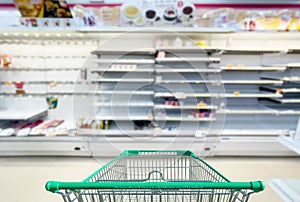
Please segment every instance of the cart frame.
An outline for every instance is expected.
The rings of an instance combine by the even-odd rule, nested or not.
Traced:
[[[170,201],[168,200],[162,200],[161,195],[175,194],[192,195],[210,196],[212,198],[203,201],[248,201],[250,194],[262,191],[265,189],[263,181],[241,182],[232,182],[192,152],[187,150],[129,150],[125,150],[121,155],[113,159],[91,175],[82,182],[68,182],[48,181],[45,186],[48,191],[61,194],[65,201],[105,201],[105,196],[113,195],[113,197],[106,201],[133,201],[129,197],[136,196],[137,201],[147,201],[146,196],[151,195],[151,201]],[[186,178],[182,179],[166,179],[162,172],[154,166],[156,169],[150,166],[146,167],[136,166],[135,169],[148,168],[147,172],[143,173],[144,178],[133,178],[127,169],[133,168],[133,166],[127,165],[128,161],[141,161],[145,162],[151,159],[166,159],[172,157],[174,161],[185,158],[190,161],[194,161],[202,167],[198,169],[205,169],[204,180],[194,179],[191,180],[191,171],[184,171],[189,174],[177,174]],[[223,194],[231,195],[224,200],[213,199],[213,195],[220,195],[218,198]],[[181,166],[177,166],[173,168],[169,167],[169,169],[180,169],[182,167],[187,168],[183,166],[183,161]],[[160,200],[153,200],[153,195],[160,196]],[[128,196],[130,200],[125,200],[124,197],[119,197],[123,194]],[[139,199],[138,195],[144,195],[144,200]],[[153,180],[150,179],[152,175],[158,176]],[[82,195],[88,199],[83,200]],[[181,201],[186,201],[186,199],[182,199]],[[73,199],[70,194],[74,195]],[[92,198],[89,200],[88,195]],[[195,201],[201,201],[203,200],[192,200]],[[188,179],[185,175],[189,175]],[[120,177],[122,173],[124,176]],[[158,167],[164,169],[164,167]]]

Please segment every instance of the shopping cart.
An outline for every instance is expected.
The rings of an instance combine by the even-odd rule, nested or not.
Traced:
[[[61,194],[65,202],[77,201],[82,202],[111,202],[122,201],[131,202],[135,201],[144,202],[160,202],[164,201],[177,202],[195,202],[202,201],[213,202],[218,201],[222,202],[227,201],[247,201],[252,193],[259,192],[265,189],[262,181],[244,182],[232,182],[190,151],[166,151],[126,150],[119,156],[112,160],[82,182],[62,182],[48,181],[46,184],[46,189],[51,192]]]

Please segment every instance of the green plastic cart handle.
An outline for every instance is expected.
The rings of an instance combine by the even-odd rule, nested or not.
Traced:
[[[69,189],[73,190],[80,189],[235,189],[233,190],[250,189],[254,191],[254,192],[258,192],[263,191],[265,187],[263,181],[243,182],[124,182],[66,182],[48,181],[45,186],[47,191],[53,192],[57,192],[61,189]]]

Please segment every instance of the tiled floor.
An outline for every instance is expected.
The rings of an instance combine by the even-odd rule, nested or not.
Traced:
[[[25,157],[19,157],[17,158],[10,157],[6,158],[0,158],[0,181],[1,185],[0,192],[0,201],[7,202],[56,202],[63,201],[59,195],[47,192],[44,187],[45,182],[49,180],[72,181],[81,181],[109,160],[108,158],[95,159],[91,158],[68,157],[35,157],[31,158]],[[214,167],[230,179],[234,181],[249,181],[258,179],[262,180],[267,184],[268,180],[272,178],[300,178],[300,158],[235,158],[223,157],[221,158],[211,158],[205,159]],[[283,200],[267,185],[266,190],[261,193],[253,195],[250,201],[265,202],[279,202]]]

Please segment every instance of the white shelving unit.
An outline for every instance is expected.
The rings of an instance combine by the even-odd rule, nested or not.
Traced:
[[[278,139],[279,142],[285,146],[298,154],[300,154],[300,141],[299,139],[295,139],[291,137],[280,136]]]
[[[184,94],[180,93],[176,94],[172,93],[155,93],[154,96],[157,97],[196,97],[202,97],[206,98],[215,97],[236,98],[279,98],[283,96],[281,94],[269,93],[248,94],[244,93],[232,94],[223,94],[205,93],[190,93]]]
[[[257,48],[242,47],[240,48],[226,48],[222,50],[226,53],[234,54],[232,53],[239,54],[248,54],[252,53],[253,54],[258,54],[275,53],[288,52],[288,49],[282,49],[266,48],[261,48],[263,47]]]
[[[95,103],[95,106],[111,107],[152,107],[154,106],[153,102],[137,102],[125,104],[123,103],[114,104],[116,103],[103,103],[99,102],[101,103]]]
[[[169,69],[157,68],[156,71],[158,73],[219,73],[222,71],[219,69],[183,69],[185,68],[179,69]]]
[[[90,82],[86,81],[54,81],[50,80],[48,81],[22,81],[23,84],[34,85],[40,84],[49,85],[51,83],[66,85],[69,84],[73,85],[76,84],[87,84]],[[16,80],[12,80],[10,81],[0,82],[0,85],[6,85],[7,82],[15,83],[20,81]]]
[[[277,66],[273,66],[267,67],[268,66],[262,67],[256,67],[252,66],[254,67],[246,66],[221,66],[220,69],[224,71],[282,71],[286,70],[286,67],[281,66],[275,67]]]
[[[155,48],[159,51],[162,51],[176,53],[189,53],[194,52],[199,53],[213,52],[220,51],[221,49],[216,47],[204,46],[200,46],[182,47],[175,47],[169,46],[171,47],[159,47]]]
[[[207,105],[207,106],[187,105],[180,106],[164,105],[160,105],[158,104],[154,106],[154,108],[161,109],[172,109],[176,110],[181,109],[215,109],[219,108],[217,106],[213,106]]]
[[[187,83],[204,84],[243,84],[247,85],[252,84],[270,84],[279,85],[283,84],[283,81],[271,80],[218,80],[220,81],[216,80],[160,80],[162,81],[157,81],[157,83]]]
[[[291,202],[300,201],[300,179],[271,179],[269,182],[270,187],[286,202]]]
[[[123,130],[125,131],[115,129],[107,130],[98,130],[84,129],[80,129],[79,132],[83,136],[85,137],[101,135],[123,136],[125,134],[138,137],[139,136],[148,136],[159,135],[163,137],[166,136],[171,136],[184,135],[185,137],[189,136],[191,137],[195,137],[195,133],[189,130],[162,130],[158,129],[144,130]],[[215,135],[223,137],[231,137],[252,136],[275,137],[279,135],[288,135],[290,131],[286,130],[232,130],[228,130],[226,129],[221,131],[207,130],[199,130],[202,134],[206,134]]]
[[[103,94],[114,94],[121,95],[119,94],[129,95],[127,94],[132,95],[130,94],[139,95],[153,95],[154,93],[153,91],[149,91],[133,90],[132,91],[126,90],[122,91],[118,90],[97,90],[93,92],[90,92],[90,94],[100,95]]]
[[[300,153],[300,117],[298,120],[298,124],[293,136],[282,136],[284,135],[279,136],[278,141],[283,145],[292,150],[299,155]]]
[[[292,103],[297,103],[295,104],[300,103],[300,99],[283,99],[269,98],[272,100],[276,102],[283,103],[283,104]]]
[[[265,109],[257,107],[259,108],[255,109],[236,109],[231,109],[219,110],[215,113],[235,114],[264,114],[281,115],[300,115],[300,111],[290,110],[283,110]]]
[[[5,130],[10,129],[14,130],[12,136],[4,137],[0,137],[0,156],[44,156],[51,155],[62,156],[66,155],[73,156],[90,156],[87,146],[88,138],[83,138],[69,134],[69,129],[75,129],[75,124],[69,126],[64,123],[75,121],[71,118],[75,110],[71,107],[74,103],[73,100],[86,100],[89,95],[86,90],[90,83],[79,75],[86,69],[84,63],[89,52],[97,46],[99,42],[98,37],[92,36],[84,37],[74,31],[44,30],[0,30],[1,40],[0,49],[3,50],[2,54],[7,54],[12,56],[12,65],[9,67],[0,67],[0,113],[1,119],[0,124],[0,128]],[[63,120],[64,122],[58,127],[43,129],[41,134],[35,134],[30,125],[36,122],[39,118],[44,121],[41,125],[46,124],[48,120]],[[46,98],[51,95],[58,97],[58,104],[56,109],[48,109]],[[24,83],[24,89],[26,94],[17,96],[14,81]],[[29,130],[28,136],[16,136],[19,129],[14,127],[22,126]],[[81,108],[84,112],[87,108],[82,104]],[[67,133],[59,133],[65,131]]]
[[[26,94],[7,93],[0,93],[0,97],[3,98],[32,98],[45,97],[49,95],[54,95],[66,97],[74,96],[74,97],[78,96],[82,96],[84,97],[89,96],[89,93],[81,92],[64,92],[50,91],[46,93],[27,93],[26,91]]]
[[[16,49],[9,44],[5,44],[5,50],[15,50],[13,57],[21,62],[8,69],[0,68],[1,89],[0,98],[9,100],[28,99],[31,103],[35,98],[45,101],[45,97],[53,94],[61,96],[59,106],[70,109],[61,114],[54,110],[47,114],[49,119],[60,117],[71,120],[74,111],[76,121],[81,117],[94,118],[98,121],[111,121],[111,129],[79,129],[80,137],[0,137],[0,149],[3,154],[11,155],[26,154],[37,155],[101,155],[115,152],[114,147],[129,149],[140,147],[151,148],[163,148],[176,137],[176,143],[169,148],[185,149],[192,143],[191,148],[202,154],[208,153],[198,145],[208,141],[217,145],[214,154],[221,155],[286,155],[293,156],[297,154],[280,144],[277,138],[290,138],[295,131],[300,110],[298,105],[300,101],[297,95],[299,88],[287,73],[300,67],[296,54],[298,54],[297,48],[292,48],[298,40],[297,36],[290,33],[254,33],[260,37],[253,37],[251,33],[232,33],[232,30],[191,28],[174,30],[196,41],[206,41],[210,45],[206,47],[153,47],[157,39],[165,39],[170,41],[169,46],[177,35],[166,30],[137,29],[124,35],[119,34],[125,31],[132,31],[132,28],[114,28],[99,30],[82,30],[70,33],[70,37],[62,31],[59,35],[45,31],[33,31],[28,33],[26,40],[36,40],[35,33],[39,33],[44,42],[77,39],[77,43],[62,47],[71,49],[72,51],[61,51],[61,55],[57,52],[29,55],[28,47]],[[41,92],[26,90],[26,95],[17,95],[6,85],[5,81],[17,81],[26,74],[25,87],[35,86],[44,86],[45,92]],[[41,66],[35,67],[29,64],[23,64],[22,60],[41,59]],[[47,85],[54,80],[62,89],[58,92]],[[31,73],[52,75],[37,80],[30,76]],[[78,78],[84,65],[87,70],[87,80]],[[223,47],[228,36],[232,37],[232,48]],[[73,85],[81,91],[72,92],[67,90],[67,85]],[[279,48],[277,43],[284,41],[289,34],[290,40]],[[190,113],[206,113],[204,117],[192,117]],[[163,59],[157,57],[159,51],[167,53]],[[276,56],[284,58],[284,62],[276,60]],[[265,73],[270,73],[271,77],[263,78]],[[5,77],[19,75],[16,79]],[[84,62],[89,54],[92,50],[92,55]],[[87,51],[84,44],[90,44]],[[176,102],[173,106],[165,103]],[[129,115],[121,114],[127,110]],[[10,148],[2,146],[9,143]],[[52,37],[47,39],[46,32]],[[186,86],[194,90],[190,92]],[[146,137],[148,141],[138,137]],[[69,79],[74,72],[74,78]],[[36,142],[40,143],[35,149]],[[119,112],[113,116],[114,111]],[[34,101],[31,106],[36,106]],[[160,116],[161,112],[166,116]],[[139,127],[142,122],[143,128]],[[215,125],[224,126],[219,128]],[[276,44],[270,42],[275,40]],[[180,124],[186,126],[181,128]],[[78,61],[83,60],[82,64]]]
[[[101,79],[91,81],[95,83],[98,82],[106,82],[121,83],[119,82],[126,83],[132,83],[139,82],[146,83],[150,83],[154,81],[154,79],[146,79],[130,78],[131,79],[127,78],[122,78],[118,79],[114,78],[113,79],[105,78],[101,78]]]
[[[92,55],[98,57],[92,61],[99,61],[89,69],[92,79],[91,78],[92,83],[96,83],[98,87],[94,93],[95,101],[93,105],[95,108],[97,113],[94,118],[99,121],[109,121],[112,126],[108,129],[96,131],[90,130],[81,132],[94,135],[100,135],[116,137],[133,136],[148,136],[153,133],[149,130],[133,130],[137,127],[136,124],[150,122],[154,119],[151,113],[151,109],[154,105],[152,98],[155,92],[150,88],[143,88],[146,84],[151,86],[154,82],[154,78],[150,75],[154,72],[154,55],[156,50],[151,48],[127,50],[120,48],[120,50],[112,49],[100,49],[96,51],[92,51]],[[113,62],[110,64],[104,64],[103,61]],[[117,57],[117,61],[113,59]]]
[[[149,73],[153,72],[153,69],[149,69],[145,68],[141,69],[116,69],[109,68],[105,69],[93,69],[92,68],[91,73],[96,73],[111,72],[149,72]]]
[[[185,121],[200,122],[206,122],[215,121],[216,119],[212,117],[197,118],[181,117],[173,117],[167,116],[165,117],[156,117],[155,120],[158,121]]]
[[[81,68],[44,68],[28,67],[11,67],[7,68],[0,68],[0,71],[5,72],[11,72],[28,71],[40,71],[44,72],[49,71],[77,71],[83,69]]]
[[[148,59],[98,59],[93,62],[99,63],[103,63],[110,64],[114,63],[115,64],[154,64],[155,62],[154,60]]]
[[[14,108],[11,108],[7,109],[0,109],[0,120],[31,120],[36,119],[40,117],[48,115],[47,114],[47,109],[22,109],[22,110]]]
[[[283,77],[269,76],[262,76],[262,78],[271,79],[275,79],[286,82],[298,82],[300,81],[300,77],[297,76],[293,77]]]
[[[224,129],[222,132],[222,135],[233,136],[239,136],[243,135],[248,136],[273,136],[284,135],[288,135],[289,133],[289,131],[287,130],[281,130],[263,129],[265,130],[260,129],[246,130],[241,129],[237,130],[228,130]],[[214,131],[209,132],[213,134],[214,134]]]
[[[282,93],[300,93],[300,88],[286,87],[276,86],[278,87],[270,86],[262,86],[261,88],[274,92],[279,91]]]
[[[215,62],[220,62],[220,58],[209,57],[205,58],[197,58],[199,57],[191,58],[192,57],[188,58],[189,57],[183,58],[172,57],[170,58],[157,58],[154,60],[158,63],[170,63],[187,62],[208,62],[206,63]]]
[[[286,66],[286,67],[291,68],[299,68],[300,67],[300,63],[288,63]]]
[[[115,55],[123,55],[127,54],[134,55],[151,55],[155,54],[156,50],[157,49],[151,48],[147,48],[143,49],[139,49],[135,50],[131,49],[123,49],[119,50],[113,49],[105,49],[95,50],[91,52],[91,53],[95,55],[100,54],[105,55],[103,54],[108,55],[112,54]]]
[[[143,115],[134,115],[122,116],[106,115],[99,115],[95,116],[96,120],[112,120],[121,121],[138,120],[152,120],[152,118],[146,115],[142,116]]]

